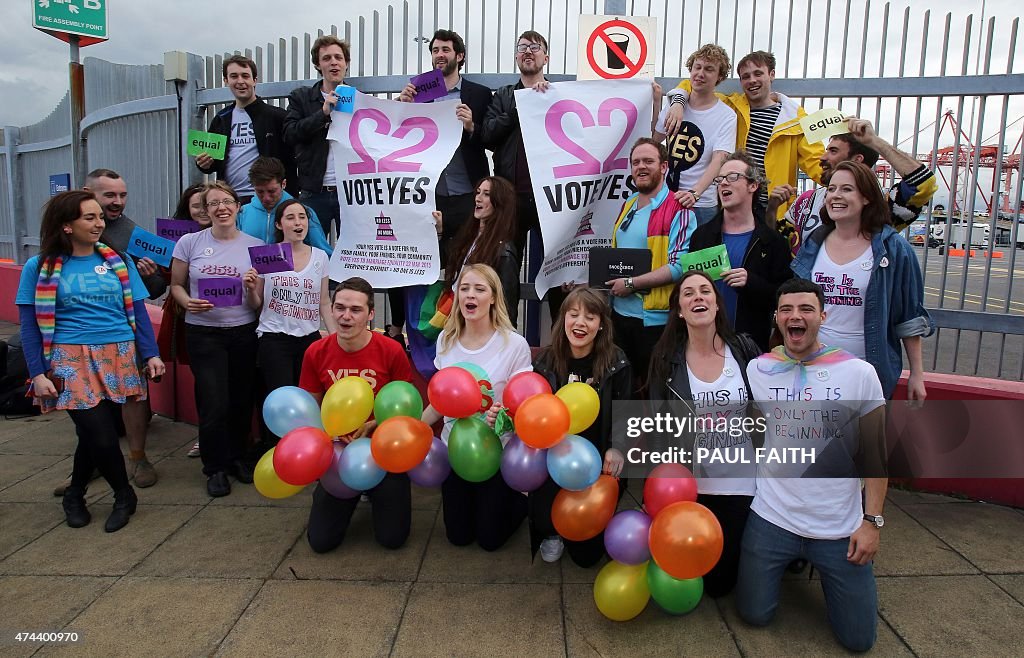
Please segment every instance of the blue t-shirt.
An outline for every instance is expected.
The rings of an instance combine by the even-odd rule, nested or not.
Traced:
[[[64,257],[56,298],[55,314],[56,320],[54,343],[96,345],[135,340],[135,335],[127,321],[121,284],[113,271],[107,269],[104,259],[97,253],[88,256]],[[34,256],[24,265],[16,298],[16,305],[34,305],[40,265],[39,256]],[[148,292],[130,257],[126,259],[134,302],[148,298]]]
[[[742,267],[744,257],[753,234],[753,230],[747,232],[735,234],[723,233],[723,242],[726,247],[731,267],[735,268]],[[724,301],[730,325],[735,327],[738,296],[736,289],[719,280],[717,284]]]

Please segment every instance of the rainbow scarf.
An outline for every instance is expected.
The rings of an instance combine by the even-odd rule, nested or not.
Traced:
[[[836,347],[824,347],[802,360],[796,360],[787,354],[784,346],[779,346],[757,358],[757,368],[760,372],[770,375],[776,375],[783,374],[792,370],[796,371],[793,390],[795,392],[804,389],[807,383],[807,366],[825,366],[839,363],[856,358],[853,354]]]
[[[445,285],[442,280],[429,285],[410,286],[405,289],[405,302],[409,347],[414,365],[423,377],[428,378],[437,370],[433,365],[436,349],[436,342],[453,307],[454,297],[451,288]]]
[[[58,256],[52,260],[52,267],[47,274],[47,262],[41,262],[35,293],[35,314],[42,338],[44,359],[49,362],[55,331],[55,314],[56,298],[63,262],[63,256]],[[127,266],[115,250],[101,243],[96,243],[96,250],[102,257],[107,265],[118,278],[121,285],[126,315],[129,324],[134,332],[136,328],[132,290]]]

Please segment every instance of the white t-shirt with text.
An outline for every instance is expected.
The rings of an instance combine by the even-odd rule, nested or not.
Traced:
[[[278,333],[301,337],[319,331],[321,322],[320,301],[322,280],[327,276],[329,257],[323,250],[312,246],[312,253],[308,262],[303,270],[272,273],[264,275],[263,305],[256,334],[261,336],[265,333]]]
[[[669,154],[669,171],[666,178],[667,184],[672,191],[693,189],[710,164],[714,153],[718,151],[733,153],[736,146],[737,120],[735,112],[720,100],[705,110],[696,110],[689,106],[685,108],[682,124],[676,135],[667,139],[667,147]],[[695,207],[717,207],[717,187],[712,184],[701,195]],[[670,106],[666,106],[660,114],[656,128],[658,132],[665,133],[665,119]]]
[[[819,339],[825,345],[844,349],[861,359],[865,358],[864,321],[864,302],[873,262],[873,253],[870,246],[859,257],[844,265],[838,265],[828,256],[826,248],[822,245],[815,260],[812,272],[812,280],[823,288],[825,299],[826,320],[820,329]]]
[[[258,148],[253,123],[249,115],[245,110],[235,107],[232,113],[232,119],[226,154],[226,169],[225,174],[226,182],[234,189],[237,194],[245,196],[254,194],[254,190],[249,179],[249,171],[252,165],[259,156]]]

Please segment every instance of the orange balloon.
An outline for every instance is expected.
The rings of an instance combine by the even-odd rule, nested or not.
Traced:
[[[535,395],[522,402],[517,410],[514,422],[515,430],[522,442],[533,448],[546,449],[556,444],[567,434],[570,424],[570,414],[566,404],[553,393]]]
[[[660,568],[674,578],[684,580],[703,576],[713,568],[720,558],[723,548],[723,539],[721,527],[717,519],[710,510],[696,502],[685,501],[672,504],[662,510],[653,520],[649,534],[650,549],[652,557]]]
[[[618,499],[618,482],[614,477],[602,473],[596,483],[585,489],[578,491],[562,490],[556,495],[551,512],[553,525],[560,536],[571,541],[583,541],[595,537],[605,529],[614,515]]]
[[[423,461],[430,449],[433,438],[433,433],[430,427],[421,420],[405,416],[395,416],[384,421],[376,428],[371,439],[371,453],[374,461],[384,470],[394,473],[406,472],[417,466]]]

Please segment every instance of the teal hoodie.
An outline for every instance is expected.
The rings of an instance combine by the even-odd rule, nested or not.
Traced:
[[[282,190],[282,195],[277,205],[268,210],[262,204],[257,196],[253,197],[251,201],[242,208],[237,217],[238,228],[245,233],[269,244],[274,243],[274,220],[277,208],[282,203],[293,198],[288,192]],[[304,206],[309,219],[309,228],[304,241],[308,245],[320,248],[330,256],[333,250],[328,241],[318,218],[314,210],[308,206]]]

